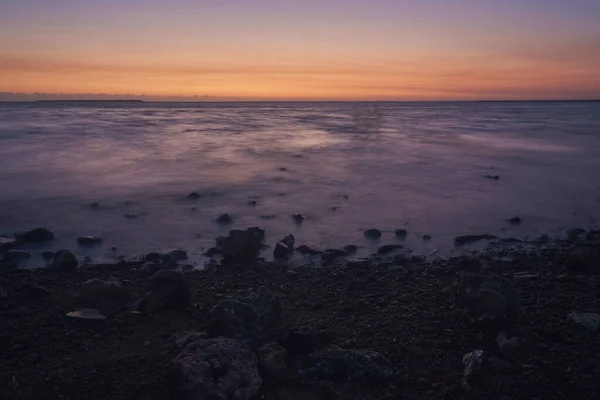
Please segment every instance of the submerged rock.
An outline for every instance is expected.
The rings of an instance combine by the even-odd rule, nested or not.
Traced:
[[[78,244],[82,246],[88,246],[97,245],[102,243],[102,238],[91,236],[85,236],[81,237],[78,237],[77,240]]]
[[[498,237],[493,235],[487,234],[482,234],[478,235],[467,235],[459,236],[455,237],[454,242],[456,246],[459,246],[471,243],[482,240],[492,240],[497,238]]]
[[[324,265],[327,265],[331,263],[337,258],[346,256],[346,252],[342,250],[338,249],[328,249],[321,253],[321,260]]]
[[[396,229],[395,232],[396,237],[402,239],[407,237],[408,231],[405,229]]]
[[[226,213],[221,215],[216,219],[216,221],[217,223],[222,224],[229,224],[233,222],[233,218],[228,214]]]
[[[484,178],[492,180],[496,180],[496,181],[500,179],[500,176],[498,175],[483,175]]]
[[[198,199],[202,197],[199,193],[195,192],[192,192],[185,197],[190,200],[194,200]]]
[[[503,326],[514,322],[519,313],[519,304],[518,293],[508,280],[495,276],[486,276],[462,272],[460,281],[455,288],[455,301],[457,306],[463,309],[473,324],[480,325]]]
[[[102,312],[107,312],[118,311],[126,306],[132,301],[131,296],[128,290],[117,283],[105,281],[95,278],[83,283],[80,289],[79,297],[85,306],[98,309]]]
[[[356,253],[358,249],[358,246],[354,245],[345,245],[344,244],[343,249],[347,256],[348,255],[352,255]]]
[[[394,244],[387,244],[379,247],[377,251],[377,254],[382,255],[384,255],[403,248],[403,246],[402,245]]]
[[[263,232],[262,238],[260,232],[253,228],[250,228],[246,230],[230,230],[228,237],[220,237],[216,239],[217,248],[222,254],[226,261],[233,261],[245,263],[254,262],[262,248],[263,243],[264,231]]]
[[[306,219],[306,218],[303,214],[299,213],[294,213],[292,216],[292,217],[296,223],[300,223]]]
[[[162,269],[151,276],[149,280],[148,291],[139,305],[139,310],[149,314],[153,314],[165,311],[186,308],[190,306],[190,290],[188,282],[182,274],[178,272]]]
[[[16,239],[24,242],[33,243],[38,243],[43,242],[50,241],[54,239],[54,233],[45,228],[37,228],[28,231],[24,231],[16,233],[15,236]]]
[[[373,228],[369,228],[363,231],[364,236],[368,238],[380,238],[382,235],[381,231],[378,229]]]
[[[50,267],[60,270],[73,270],[77,269],[78,263],[77,259],[72,253],[67,250],[60,250],[54,253],[53,261]]]
[[[518,217],[514,217],[507,220],[510,224],[519,224],[523,221],[522,218]]]
[[[43,259],[47,261],[48,261],[52,260],[54,256],[54,252],[48,251],[41,253]]]
[[[258,370],[258,364],[257,359],[253,352],[243,347],[233,339],[221,338],[196,340],[183,348],[180,354],[169,363],[166,368],[166,383],[172,399],[240,400],[248,400],[257,394],[262,383]]]
[[[428,241],[432,239],[433,238],[429,235],[423,235],[422,238],[424,241]]]
[[[300,245],[302,246],[298,246],[295,250],[303,254],[310,255],[314,255],[321,254],[321,252],[310,247],[305,245]]]
[[[320,352],[308,356],[304,364],[304,368],[306,375],[316,377],[320,379],[329,379],[335,381],[348,381],[372,384],[380,384],[390,380],[394,376],[394,372],[391,362],[381,354],[370,350],[352,350],[342,349],[338,347],[332,346]]]
[[[257,201],[255,200],[251,200],[247,202],[247,205],[253,207],[255,207],[257,205]]]

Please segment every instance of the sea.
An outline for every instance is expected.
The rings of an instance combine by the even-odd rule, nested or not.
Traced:
[[[0,103],[0,234],[11,235],[18,231],[45,226],[57,235],[53,242],[23,247],[33,255],[26,267],[45,266],[40,252],[70,249],[81,259],[87,257],[94,262],[113,262],[124,256],[174,249],[187,250],[190,264],[201,266],[208,260],[202,254],[230,230],[258,226],[266,230],[265,257],[271,258],[275,243],[284,235],[293,234],[297,245],[305,244],[317,249],[338,248],[349,243],[359,246],[358,257],[373,253],[381,244],[401,244],[418,254],[445,257],[481,249],[487,242],[457,247],[453,237],[469,234],[488,234],[504,238],[533,239],[545,234],[559,238],[570,228],[596,229],[600,220],[600,102],[357,102],[195,103],[60,102],[54,103]],[[103,238],[99,246],[79,247],[77,237],[92,236]],[[377,240],[364,237],[363,230],[377,227],[383,235]],[[233,218],[231,224],[220,224],[215,220],[225,212]],[[395,229],[407,229],[407,238],[397,238]],[[297,253],[291,260],[296,263],[310,262]],[[507,219],[521,217],[521,224],[510,224]],[[298,213],[306,218],[299,223],[292,215]]]

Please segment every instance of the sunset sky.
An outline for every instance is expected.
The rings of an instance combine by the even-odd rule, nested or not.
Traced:
[[[600,98],[600,0],[242,0],[0,0],[0,92],[126,93],[141,94],[162,98],[168,96],[206,96],[210,99],[356,100],[546,99]]]

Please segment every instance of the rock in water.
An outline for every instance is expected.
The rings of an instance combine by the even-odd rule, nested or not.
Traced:
[[[519,224],[523,221],[522,218],[518,217],[514,217],[507,220],[510,224]]]
[[[399,249],[402,249],[403,247],[402,245],[392,244],[388,244],[386,245],[380,246],[377,251],[377,254],[384,255],[392,252]]]
[[[570,251],[566,259],[566,267],[571,270],[581,272],[600,272],[600,248],[589,246],[581,246]]]
[[[281,242],[278,242],[275,247],[274,250],[274,258],[279,260],[283,260],[288,258],[288,253],[289,255],[290,250],[287,245]]]
[[[483,175],[484,178],[492,180],[496,180],[496,181],[500,179],[500,176],[498,175]]]
[[[227,213],[219,216],[216,220],[217,223],[222,224],[229,224],[233,222],[233,218],[228,214]]]
[[[455,288],[455,301],[457,306],[463,308],[466,314],[474,324],[479,325],[503,326],[514,322],[519,313],[519,306],[518,293],[508,280],[495,276],[486,276],[462,272],[460,281]]]
[[[90,236],[84,236],[82,237],[78,237],[77,240],[78,244],[82,246],[90,246],[97,245],[102,243],[102,239],[98,237]]]
[[[139,306],[140,311],[150,314],[154,314],[165,311],[179,309],[189,307],[190,303],[190,290],[188,282],[182,274],[176,271],[160,270],[150,277],[149,282],[149,290],[144,297]]]
[[[258,372],[256,356],[249,350],[244,348],[233,339],[221,338],[214,338],[195,341],[187,345],[178,356],[169,363],[166,369],[166,381],[172,399],[202,400],[247,400],[256,395],[262,383]]]
[[[27,231],[19,232],[15,234],[15,238],[21,241],[31,243],[38,243],[43,242],[50,241],[54,239],[54,234],[50,231],[44,228],[37,228]]]
[[[600,314],[590,313],[573,312],[568,315],[567,319],[589,331],[594,332],[598,331],[600,328]]]
[[[314,255],[321,254],[321,252],[310,247],[305,245],[302,245],[296,248],[296,250],[297,252],[308,255]]]
[[[408,233],[406,229],[398,229],[394,231],[397,238],[401,238],[402,239],[406,238],[406,237]]]
[[[216,241],[217,247],[226,261],[232,261],[246,263],[250,263],[255,261],[263,245],[263,240],[259,233],[253,227],[246,230],[230,230],[228,237],[219,237]]]
[[[287,350],[277,343],[270,343],[264,346],[263,346],[257,350],[258,362],[261,369],[267,374],[271,376],[276,376],[287,369]]]
[[[368,238],[380,238],[382,235],[381,231],[377,229],[373,228],[369,228],[369,229],[364,230],[364,236]]]
[[[50,267],[60,270],[73,270],[77,269],[78,263],[76,257],[72,253],[67,250],[60,250],[56,252],[55,251],[53,261]]]
[[[295,239],[294,235],[291,234],[284,237],[280,240],[280,242],[285,244],[288,248],[288,249],[293,250],[293,247],[295,243]]]
[[[373,384],[381,384],[391,379],[394,375],[393,368],[389,360],[377,352],[366,350],[347,350],[332,346],[320,352],[310,355],[305,362],[305,370],[307,375],[316,377],[322,379],[330,379],[336,381],[349,381]]]
[[[103,313],[108,313],[121,310],[131,302],[131,296],[128,290],[116,283],[104,281],[94,278],[83,283],[81,287],[79,296],[85,306],[98,309]]]
[[[19,244],[17,239],[1,236],[0,237],[0,250],[7,249],[9,249],[15,247]]]
[[[298,222],[298,224],[305,220],[306,218],[303,214],[299,213],[294,213],[292,216],[292,217],[297,224]]]
[[[321,261],[323,265],[328,265],[332,263],[336,258],[340,257],[344,257],[347,253],[342,250],[338,249],[326,249],[321,255]]]
[[[201,198],[201,195],[199,193],[195,192],[192,192],[185,197],[190,200],[195,200]]]
[[[428,241],[432,239],[433,238],[429,235],[423,235],[422,238],[424,241]]]
[[[469,235],[459,236],[454,239],[454,242],[456,246],[460,246],[478,241],[483,240],[492,240],[497,238],[496,236],[488,234],[482,234],[480,235]]]

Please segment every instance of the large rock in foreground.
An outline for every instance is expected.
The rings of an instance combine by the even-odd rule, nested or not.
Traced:
[[[86,307],[99,309],[102,313],[108,313],[118,311],[126,306],[131,300],[131,296],[128,290],[116,283],[104,281],[94,278],[83,283],[80,290],[80,298]]]
[[[495,276],[486,276],[466,273],[462,272],[459,283],[455,288],[455,301],[457,306],[463,309],[473,324],[480,325],[503,326],[514,322],[519,313],[519,306],[518,293],[508,280]]]
[[[262,383],[257,367],[257,359],[253,352],[244,348],[233,339],[221,338],[197,340],[185,346],[179,355],[169,363],[166,369],[166,381],[172,398],[186,400],[244,400],[249,399],[257,393]]]
[[[333,346],[318,353],[309,356],[305,362],[305,373],[310,376],[338,381],[351,381],[372,384],[381,384],[393,378],[394,372],[391,362],[381,354],[373,351],[365,350],[348,350]]]
[[[221,253],[226,261],[243,262],[252,262],[256,259],[263,245],[264,231],[256,228],[250,228],[246,230],[231,230],[228,236],[224,237],[220,237],[216,239],[217,248]]]
[[[53,261],[51,267],[58,270],[73,270],[77,269],[78,263],[77,259],[72,253],[67,250],[60,250],[54,253]]]
[[[188,282],[180,272],[165,270],[160,270],[153,275],[149,280],[149,289],[139,306],[140,311],[150,314],[160,313],[160,312],[190,307],[190,290]]]

